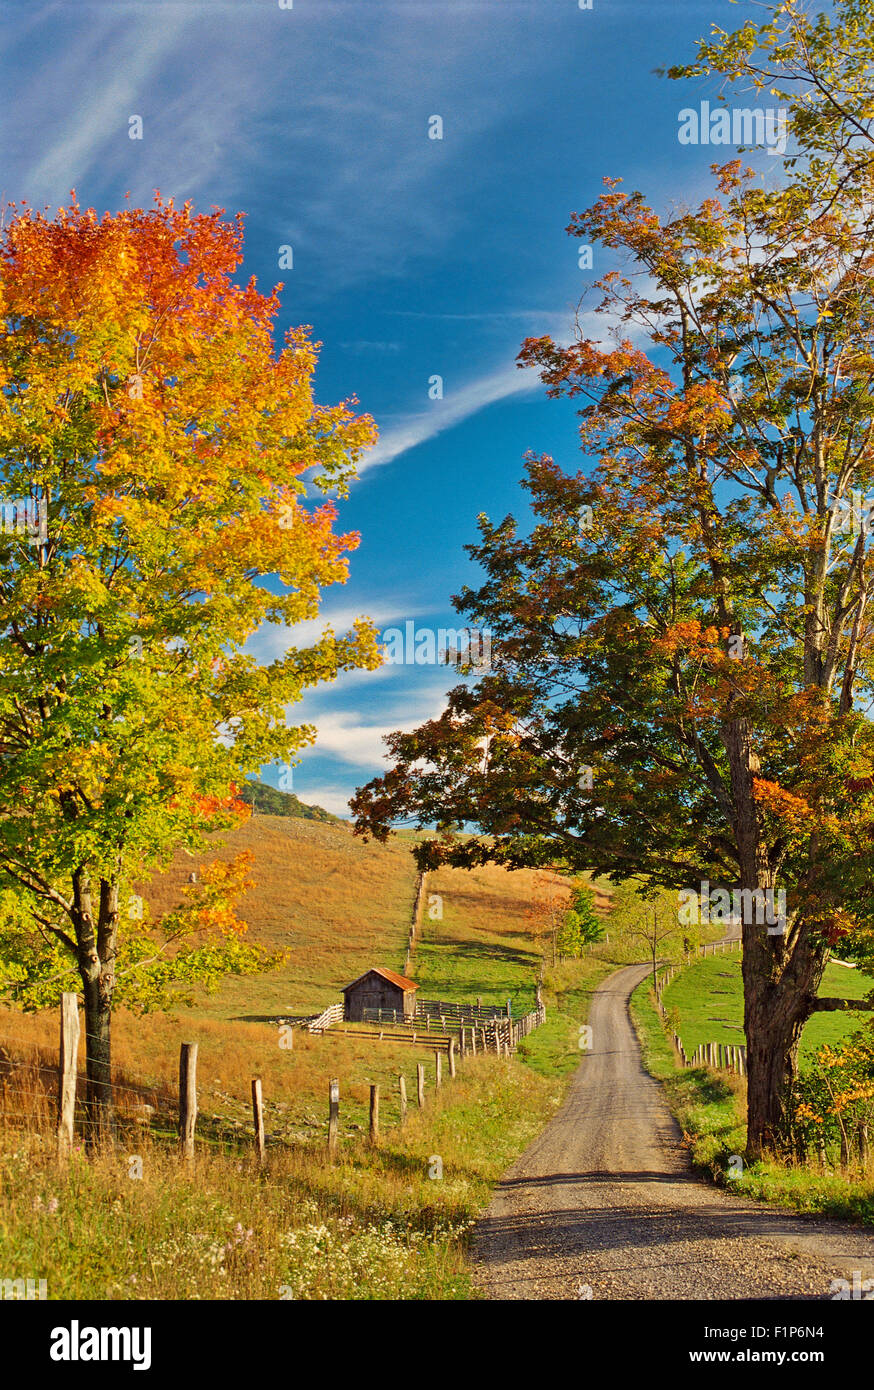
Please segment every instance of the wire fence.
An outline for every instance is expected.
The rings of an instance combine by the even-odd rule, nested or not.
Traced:
[[[251,1104],[215,1089],[212,1094],[222,1099],[225,1113],[200,1110],[196,1079],[197,1044],[181,1043],[178,1081],[112,1067],[110,1083],[90,1082],[80,1071],[80,1042],[99,1036],[80,1031],[76,995],[67,994],[61,1007],[60,1045],[53,1049],[45,1043],[4,1029],[0,1050],[0,1123],[3,1127],[55,1133],[58,1157],[67,1158],[78,1135],[112,1139],[178,1141],[183,1156],[191,1157],[196,1129],[199,1143],[237,1148],[254,1141],[261,1159],[266,1147],[264,1116],[268,1111],[279,1118],[289,1108],[287,1102],[263,1100],[261,1077],[251,1078]],[[432,1086],[438,1090],[445,1080],[454,1080],[461,1059],[488,1050],[484,1043],[485,1030],[470,1028],[462,1036],[422,1037],[419,1045],[431,1052]],[[383,1121],[390,1111],[402,1125],[406,1115],[406,1077],[399,1073],[397,1094],[384,1098]],[[296,1120],[306,1141],[324,1135],[324,1123],[314,1117]],[[415,1064],[415,1094],[419,1107],[424,1106],[426,1062]],[[370,1133],[379,1128],[379,1085],[371,1083]],[[337,1143],[330,1125],[339,1080],[332,1079],[328,1137],[329,1153]],[[377,1033],[355,1032],[356,1039],[383,1040]],[[505,1040],[494,1050],[508,1056],[510,1048]],[[355,1083],[347,1093],[361,1090],[361,1083]],[[111,1109],[111,1125],[102,1123]]]

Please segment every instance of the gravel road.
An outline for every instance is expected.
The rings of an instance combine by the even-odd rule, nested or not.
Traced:
[[[669,1112],[658,1084],[644,1071],[628,1010],[629,995],[648,971],[645,965],[619,970],[597,989],[591,1007],[592,1049],[583,1059],[562,1109],[504,1177],[477,1228],[474,1251],[479,1284],[490,1299],[617,1299],[621,1300],[752,1299],[831,1299],[834,1278],[874,1278],[874,1232],[844,1223],[786,1213],[734,1196],[693,1176],[678,1127]]]

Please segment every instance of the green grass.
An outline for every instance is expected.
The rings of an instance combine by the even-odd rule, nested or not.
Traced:
[[[421,1112],[413,1110],[405,1130],[385,1131],[376,1150],[363,1139],[343,1142],[337,1164],[308,1149],[275,1148],[259,1173],[247,1148],[207,1154],[202,1145],[192,1166],[181,1163],[172,1148],[146,1139],[137,1148],[143,1163],[142,1178],[129,1177],[129,1147],[89,1159],[77,1151],[65,1171],[53,1161],[51,1135],[7,1130],[0,1138],[0,1268],[5,1278],[46,1278],[49,1299],[411,1299],[450,1300],[477,1297],[465,1252],[472,1226],[497,1178],[549,1119],[561,1101],[561,1082],[540,1077],[513,1059],[468,1058],[461,1075]]]
[[[496,1181],[556,1112],[579,1060],[578,1033],[595,987],[624,957],[621,942],[545,973],[547,1023],[528,1036],[513,1059],[477,1056],[459,1063],[459,1076],[435,1094],[433,1052],[346,1035],[296,1035],[293,1051],[283,1051],[266,1015],[327,1002],[345,980],[373,963],[401,966],[416,875],[406,845],[363,848],[343,829],[263,816],[232,847],[254,850],[256,888],[243,908],[256,938],[290,948],[289,964],[275,975],[230,981],[191,1010],[137,1020],[121,1011],[114,1021],[115,1070],[119,1080],[155,1087],[152,1123],[138,1128],[126,1114],[117,1151],[87,1159],[79,1152],[65,1173],[54,1162],[50,1123],[53,1099],[34,1082],[33,1109],[42,1111],[44,1127],[0,1131],[0,1265],[5,1277],[48,1278],[50,1298],[278,1298],[281,1287],[304,1299],[463,1299],[477,1296],[466,1251],[470,1232]],[[425,921],[411,971],[427,996],[500,1004],[511,996],[517,1014],[532,1006],[543,943],[532,939],[526,914],[536,890],[534,875],[489,871],[439,876],[443,921]],[[193,1170],[179,1164],[172,1129],[180,1041],[198,1041],[199,1121]],[[0,1012],[0,1038],[22,1057],[52,1062],[58,1023],[53,1009],[35,1017]],[[252,1165],[249,1081],[262,1076],[269,1147],[263,1173]],[[341,1079],[341,1154],[337,1165],[324,1162],[328,1077]],[[381,1085],[382,1136],[376,1150],[366,1140],[369,1084]],[[156,893],[171,902],[188,875],[188,865],[176,865]],[[407,1127],[398,1129],[397,1072],[404,1072],[411,1103]],[[427,1065],[426,1108],[415,1108],[415,1064]],[[143,1179],[128,1178],[128,1156],[143,1157]],[[443,1178],[430,1178],[435,1155],[443,1162]]]
[[[662,994],[665,1009],[679,1013],[680,1026],[677,1030],[687,1055],[692,1056],[701,1042],[743,1045],[743,994],[740,953],[735,952],[705,958],[682,970]],[[826,1043],[836,1045],[859,1027],[863,1014],[854,1011],[846,1013],[825,1013],[813,1016],[805,1026],[800,1047],[801,1063]],[[832,963],[827,966],[820,991],[820,995],[862,999],[872,988],[872,980],[856,970]]]
[[[740,1178],[727,1177],[731,1155],[743,1156],[746,1143],[745,1102],[747,1093],[743,1079],[703,1067],[681,1069],[655,1007],[649,979],[632,994],[631,1014],[640,1042],[644,1067],[663,1084],[668,1105],[680,1125],[694,1167],[731,1191],[780,1207],[874,1225],[874,1174],[858,1172],[844,1173],[773,1161],[745,1164]],[[706,964],[721,963],[725,958],[718,957]]]

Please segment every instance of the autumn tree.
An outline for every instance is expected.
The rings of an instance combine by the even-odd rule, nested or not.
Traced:
[[[76,973],[84,997],[89,1105],[97,1132],[110,1121],[110,1020],[115,997],[157,1003],[174,982],[210,981],[224,969],[258,968],[229,905],[246,884],[246,864],[205,872],[176,912],[153,924],[137,908],[136,886],[177,847],[200,849],[206,833],[246,813],[231,788],[267,760],[288,760],[316,734],[312,726],[289,727],[285,712],[307,689],[348,669],[379,665],[375,634],[366,622],[260,665],[245,646],[263,624],[289,626],[317,616],[321,587],[344,580],[355,535],[337,535],[331,490],[342,496],[360,450],[375,438],[372,423],[348,402],[326,408],[313,403],[312,378],[318,348],[306,328],[290,329],[278,351],[273,340],[279,297],[233,279],[242,259],[242,222],[157,200],[154,207],[98,216],[72,202],[52,219],[20,206],[7,216],[0,246],[0,452],[4,503],[0,550],[0,863],[4,930],[0,941],[7,985],[24,1003],[44,1003]]]
[[[817,997],[829,949],[870,960],[874,911],[874,730],[867,714],[872,696],[871,523],[874,518],[874,192],[871,161],[858,157],[860,139],[838,134],[828,109],[829,150],[820,149],[823,123],[796,121],[782,181],[764,180],[737,160],[716,171],[713,197],[664,217],[612,179],[594,207],[574,216],[567,231],[624,259],[600,280],[600,311],[616,328],[599,342],[581,336],[568,347],[542,336],[525,342],[519,362],[539,367],[549,395],[579,400],[585,470],[569,475],[547,457],[529,455],[524,483],[532,501],[533,525],[480,518],[481,541],[469,549],[486,576],[455,599],[457,610],[491,634],[491,671],[451,692],[443,716],[387,741],[395,766],[360,791],[354,804],[360,832],[383,835],[396,818],[414,816],[422,826],[447,815],[480,828],[463,842],[445,834],[421,847],[421,861],[472,864],[491,858],[511,867],[555,863],[674,890],[720,885],[741,909],[748,1077],[748,1151],[752,1157],[790,1146],[789,1103],[802,1027],[813,1011],[854,1006],[851,1001]],[[871,65],[870,29],[849,26],[841,62]],[[485,766],[472,750],[486,736],[491,741]]]
[[[537,894],[526,909],[525,917],[535,942],[549,942],[553,968],[557,961],[557,942],[568,911],[569,898],[567,885],[558,873],[540,873],[535,880]],[[545,950],[541,956],[540,977],[542,981]],[[444,830],[445,834],[454,834],[452,826]]]

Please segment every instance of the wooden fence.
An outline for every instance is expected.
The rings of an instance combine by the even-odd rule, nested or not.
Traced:
[[[697,953],[705,957],[709,954],[710,955],[724,954],[741,948],[741,938],[731,938],[709,943],[702,943],[697,949]],[[687,954],[687,962],[691,963],[692,953]]]
[[[342,1022],[344,1018],[344,1007],[342,1003],[330,1005],[318,1015],[284,1015],[274,1020],[278,1023],[293,1027],[305,1028],[308,1032],[320,1034]]]
[[[423,999],[416,1001],[415,1018],[448,1018],[470,1023],[476,1023],[501,1018],[512,1018],[512,1004],[508,999],[506,1006],[484,1006],[479,1002],[475,1005],[448,1001]]]
[[[344,1020],[344,1006],[341,1002],[329,1006],[308,1024],[308,1032],[313,1033],[320,1033],[335,1026]]]
[[[422,1001],[423,1009],[417,1008],[413,1019],[406,1019],[399,1010],[384,1008],[364,1008],[363,1023],[375,1026],[371,1032],[340,1027],[344,1020],[344,1004],[331,1005],[318,1016],[285,1016],[275,1020],[288,1026],[305,1028],[311,1033],[351,1033],[374,1041],[387,1040],[421,1045],[424,1035],[431,1045],[447,1050],[449,1038],[454,1037],[462,1052],[479,1050],[505,1054],[515,1051],[520,1040],[545,1021],[545,1009],[542,1004],[516,1020],[497,1006],[456,1004],[445,1001]]]
[[[57,1154],[62,1161],[68,1158],[74,1146],[80,1027],[77,995],[68,993],[63,995],[61,1010],[57,1102]],[[197,1062],[198,1043],[187,1042],[180,1045],[178,1101],[179,1155],[187,1161],[194,1158],[198,1107]],[[463,1028],[459,1046],[453,1036],[418,1035],[419,1044],[427,1043],[434,1056],[433,1087],[435,1091],[456,1078],[459,1059],[487,1049],[483,1039],[484,1029]],[[257,1162],[264,1163],[266,1154],[262,1078],[256,1077],[251,1080],[252,1144]],[[335,1158],[339,1145],[340,1085],[338,1077],[329,1082],[326,1144],[329,1157]],[[378,1143],[380,1131],[380,1086],[371,1084],[368,1138],[371,1143]],[[416,1062],[416,1097],[419,1108],[425,1107],[426,1087],[425,1063]],[[407,1115],[406,1076],[398,1075],[399,1125],[403,1128]],[[499,1036],[496,1050],[499,1055],[509,1055],[508,1033]],[[353,1032],[356,1037],[374,1036],[388,1040],[398,1040],[384,1031],[371,1035],[353,1030],[334,1029],[340,1032]],[[410,1041],[409,1034],[398,1034],[405,1041]],[[518,1021],[517,1027],[529,1020],[530,1016]]]
[[[684,1064],[691,1067],[707,1065],[716,1069],[733,1071],[742,1076],[746,1075],[746,1046],[707,1042],[699,1045],[692,1057]]]
[[[407,975],[410,969],[412,955],[415,944],[420,931],[422,915],[426,894],[427,873],[423,871],[418,875],[412,912],[405,959],[402,974]]]
[[[716,1069],[731,1071],[741,1076],[746,1076],[746,1046],[709,1042],[701,1043],[691,1058],[687,1056],[679,1035],[666,1025],[667,1013],[662,1000],[663,993],[682,967],[671,965],[656,973],[655,990],[656,1007],[663,1024],[669,1033],[678,1057],[684,1067],[710,1066]],[[709,947],[714,955],[718,946],[723,952],[741,947],[740,941],[731,940],[706,944],[702,949],[705,953]]]
[[[490,1051],[507,1053],[515,1051],[520,1040],[545,1021],[545,1007],[541,1005],[515,1021],[499,1011],[487,1017],[484,1009],[481,1021],[465,1021],[465,1014],[418,1015],[418,1010],[413,1019],[405,1020],[399,1011],[375,1008],[363,1010],[364,1022],[376,1025],[390,1023],[399,1034],[411,1041],[431,1034],[431,1026],[439,1023],[441,1033],[448,1036],[451,1032],[457,1036],[463,1049]]]

